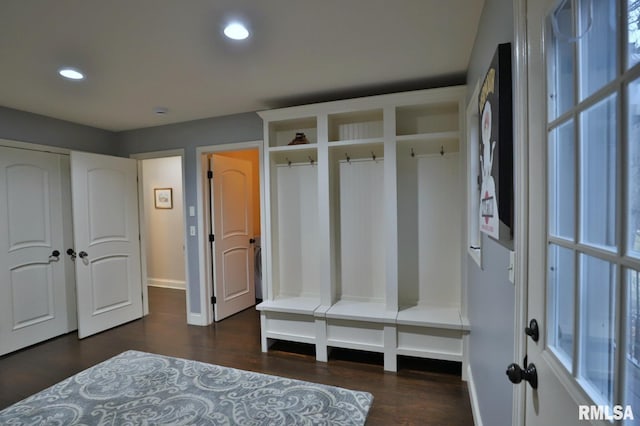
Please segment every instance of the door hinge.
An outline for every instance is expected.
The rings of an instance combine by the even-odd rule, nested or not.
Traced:
[[[211,304],[216,304],[217,302],[216,296],[212,296],[211,299]]]
[[[215,237],[214,234],[210,234],[209,237],[209,242],[213,242],[215,241]]]
[[[213,177],[213,173],[210,169],[208,172],[207,170],[207,177],[208,179],[212,179]]]

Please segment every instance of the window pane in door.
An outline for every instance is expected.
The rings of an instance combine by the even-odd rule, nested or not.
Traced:
[[[626,50],[627,52],[627,68],[631,68],[640,61],[640,1],[636,0],[627,0],[627,11],[628,45]]]
[[[590,0],[579,0],[580,15],[578,33],[583,35],[579,42],[581,99],[584,99],[614,79],[617,73],[617,26],[616,1]]]
[[[574,302],[575,272],[574,251],[550,243],[548,255],[548,300],[547,304],[548,324],[547,331],[548,335],[547,340],[549,346],[568,371],[572,371],[573,359],[574,327],[574,318],[575,306]]]
[[[572,15],[573,13],[572,2],[568,1],[551,16],[548,26],[552,39],[550,54],[548,60],[548,109],[549,121],[553,120],[565,112],[574,105],[575,100],[574,91],[574,52],[573,48],[574,44],[569,41],[569,37],[573,34],[573,22]]]
[[[616,101],[617,96],[614,94],[589,108],[581,114],[581,152],[581,219],[582,239],[584,243],[616,251],[617,162]]]
[[[640,272],[633,270],[626,270],[625,283],[627,296],[626,329],[626,349],[624,371],[625,382],[624,385],[624,403],[633,407],[640,407]]]
[[[614,265],[604,260],[587,255],[581,255],[581,293],[582,297],[580,314],[581,320],[581,344],[579,368],[579,378],[583,383],[585,389],[597,404],[611,405],[613,397],[615,362],[615,322],[616,314],[615,310],[616,302],[615,290],[616,274]]]
[[[627,148],[628,186],[627,226],[628,230],[627,239],[627,251],[628,255],[636,258],[640,258],[640,80],[637,79],[629,85],[627,92],[628,110],[628,144]],[[640,0],[635,2],[640,5]]]
[[[575,232],[575,155],[574,124],[572,120],[553,130],[549,138],[549,152],[548,177],[549,187],[548,203],[549,209],[549,231],[551,235],[566,238],[573,241]]]

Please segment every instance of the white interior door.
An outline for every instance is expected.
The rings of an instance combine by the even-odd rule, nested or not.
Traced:
[[[71,331],[76,327],[74,282],[72,274],[67,274],[67,270],[71,269],[65,246],[71,243],[70,215],[69,172],[68,156],[0,146],[0,355],[4,354]]]
[[[142,294],[137,187],[137,164],[135,160],[95,154],[71,152],[71,163],[75,249],[77,253],[76,265],[78,312],[78,336],[83,338],[138,318],[142,317]]]
[[[558,424],[579,426],[588,420],[595,424],[636,424],[640,421],[638,360],[631,355],[639,340],[637,307],[639,282],[640,258],[640,190],[640,166],[638,120],[638,68],[632,60],[632,45],[623,47],[624,33],[637,25],[626,25],[627,9],[638,18],[640,3],[623,1],[557,0],[527,1],[528,23],[529,177],[528,318],[537,320],[540,332],[539,341],[527,337],[527,364],[536,366],[538,388],[527,385],[525,393],[525,416],[527,426]]]
[[[252,174],[251,162],[219,155],[213,155],[213,180],[212,189],[214,233],[214,287],[216,302],[214,311],[216,322],[255,304],[254,265],[253,245],[250,241],[253,237]]]

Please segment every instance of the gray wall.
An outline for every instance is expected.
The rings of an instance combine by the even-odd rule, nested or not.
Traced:
[[[256,113],[245,113],[235,115],[205,119],[182,123],[122,132],[117,135],[120,146],[119,154],[126,157],[131,154],[184,148],[185,152],[185,201],[188,206],[197,206],[197,184],[196,167],[198,159],[196,157],[196,147],[258,140],[262,140],[263,134],[262,121]],[[187,246],[189,264],[187,264],[190,296],[190,306],[192,313],[200,314],[200,279],[197,237],[189,236]],[[198,226],[198,216],[203,213],[196,211],[196,217],[186,217],[186,231],[188,236],[189,226]]]
[[[508,380],[505,374],[506,368],[514,360],[514,319],[515,291],[514,286],[508,279],[509,251],[483,234],[482,239],[482,271],[471,258],[467,256],[468,314],[471,325],[470,342],[470,364],[479,404],[480,416],[484,425],[504,425],[511,424],[513,393],[513,386]],[[514,41],[513,8],[511,0],[486,0],[467,73],[468,100],[473,92],[476,82],[484,76],[498,44]]]
[[[0,106],[0,138],[52,146],[69,149],[113,155],[117,153],[118,149],[116,134],[112,132],[31,113],[21,111]]]

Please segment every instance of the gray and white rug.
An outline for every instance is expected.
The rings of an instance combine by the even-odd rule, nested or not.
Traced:
[[[364,425],[373,398],[369,393],[240,370],[188,360],[135,351],[127,351],[64,380],[7,408],[0,412],[0,425],[245,425]]]

